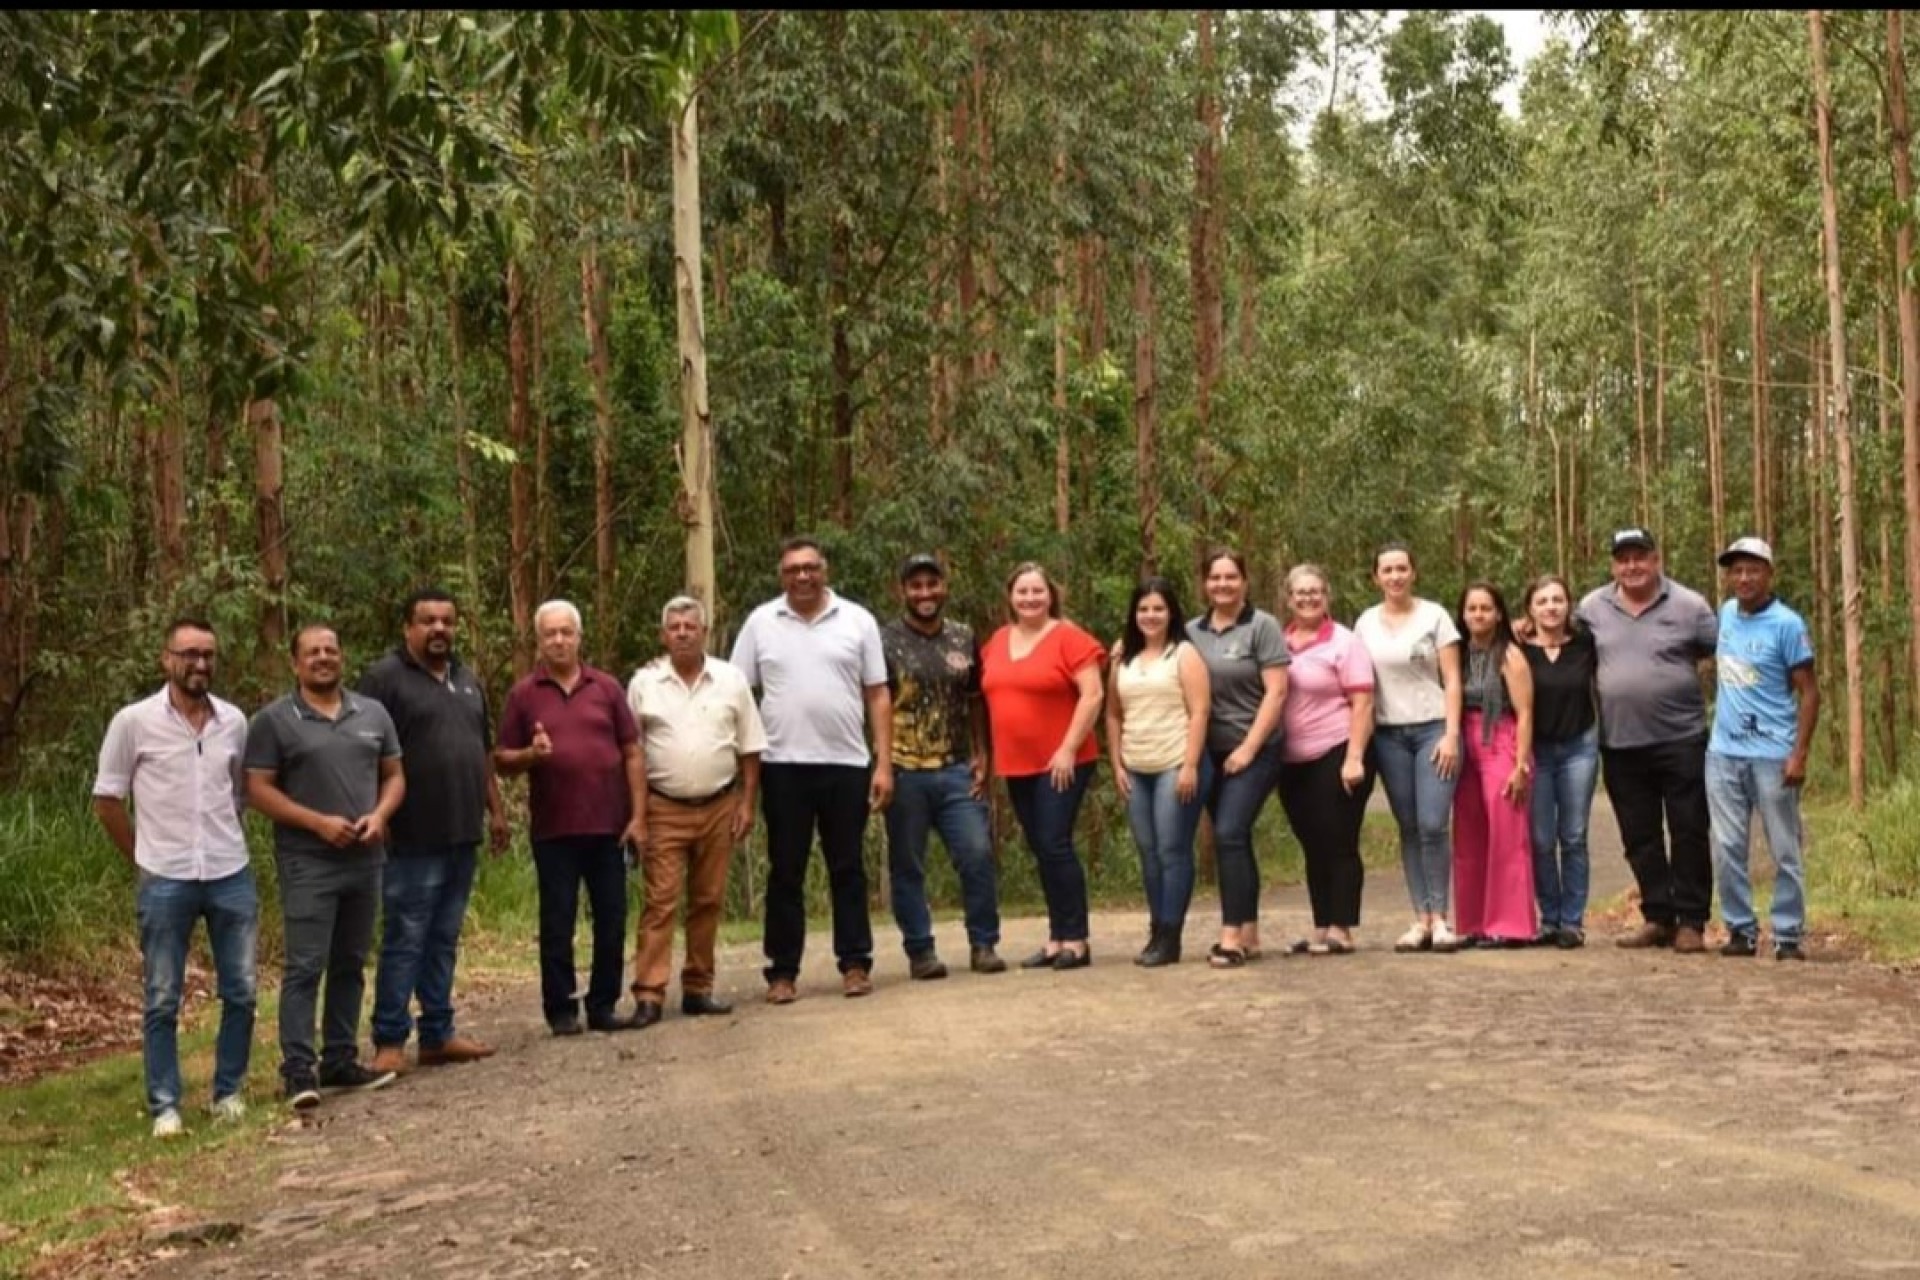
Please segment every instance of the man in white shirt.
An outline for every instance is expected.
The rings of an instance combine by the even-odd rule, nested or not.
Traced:
[[[636,1004],[631,1026],[643,1029],[661,1020],[670,967],[675,913],[684,887],[687,896],[685,962],[681,975],[683,1015],[728,1015],[732,1006],[714,997],[715,949],[732,847],[750,831],[766,737],[749,685],[734,666],[705,652],[708,630],[704,605],[692,596],[677,596],[666,604],[661,618],[665,655],[636,672],[628,687],[629,703],[641,734],[647,773],[647,839],[641,852],[645,886],[645,905],[637,942],[633,988]]]
[[[205,918],[222,1012],[216,1040],[212,1112],[217,1121],[234,1121],[245,1114],[241,1091],[248,1071],[256,1007],[257,894],[240,817],[246,796],[243,763],[248,723],[236,707],[209,692],[219,646],[210,625],[199,619],[179,619],[169,626],[159,661],[168,681],[158,693],[120,709],[110,724],[100,754],[92,807],[110,839],[138,873],[137,912],[144,968],[144,1066],[153,1136],[170,1138],[183,1132],[177,1026],[187,953],[196,921]]]
[[[797,980],[807,934],[803,883],[816,827],[819,833],[831,889],[835,949],[846,997],[871,994],[872,939],[862,841],[869,812],[884,810],[892,795],[891,701],[880,631],[870,611],[828,589],[827,561],[817,541],[796,536],[782,543],[779,570],[784,594],[752,611],[736,640],[731,663],[759,690],[768,743],[762,775],[769,858],[763,945],[769,1004],[788,1004],[797,998]],[[875,745],[869,754],[864,727],[871,725]]]

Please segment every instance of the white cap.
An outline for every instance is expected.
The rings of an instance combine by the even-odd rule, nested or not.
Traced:
[[[1718,558],[1718,564],[1722,567],[1728,567],[1738,558],[1750,558],[1759,560],[1770,566],[1774,565],[1774,557],[1770,545],[1760,537],[1746,536],[1735,540]]]

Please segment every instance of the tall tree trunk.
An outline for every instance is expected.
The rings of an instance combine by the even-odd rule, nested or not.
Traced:
[[[1703,300],[1700,327],[1703,399],[1708,459],[1708,481],[1712,547],[1710,555],[1715,557],[1726,544],[1725,453],[1724,399],[1720,376],[1720,326],[1721,294],[1718,264],[1711,268],[1707,295]]]
[[[1190,268],[1195,330],[1196,430],[1195,476],[1201,515],[1208,510],[1218,478],[1210,432],[1212,399],[1220,376],[1223,335],[1222,264],[1221,255],[1224,221],[1224,200],[1220,168],[1222,117],[1216,85],[1216,61],[1213,11],[1198,11],[1196,16],[1199,86],[1195,107],[1199,130],[1194,156],[1195,193],[1190,228]]]
[[[1864,635],[1859,533],[1852,441],[1850,377],[1848,368],[1837,196],[1832,145],[1832,104],[1822,10],[1808,10],[1822,194],[1823,226],[1833,390],[1833,425],[1838,488],[1847,718],[1847,750],[1850,806],[1858,812],[1865,808],[1865,739],[1863,639]]]
[[[1768,445],[1770,410],[1770,384],[1766,307],[1762,261],[1757,250],[1751,260],[1750,332],[1752,369],[1750,402],[1751,412],[1752,526],[1761,537],[1773,540],[1775,522],[1771,503],[1768,470]]]
[[[1068,241],[1061,215],[1068,162],[1065,147],[1055,144],[1051,173],[1051,229],[1053,238],[1052,323],[1053,384],[1052,395],[1056,437],[1054,489],[1055,531],[1064,535],[1070,530],[1071,502],[1072,422],[1068,410],[1068,327],[1070,320],[1067,292],[1067,263]],[[1042,61],[1051,81],[1054,53],[1050,42],[1043,46]]]
[[[287,592],[289,581],[289,554],[284,506],[284,437],[276,400],[250,396],[245,407],[245,417],[253,443],[256,543],[261,585],[257,638],[263,663],[274,660],[287,639]],[[256,156],[255,169],[240,180],[241,225],[250,229],[254,279],[262,283],[271,279],[275,267],[271,229],[274,194],[262,147]]]
[[[465,589],[477,597],[481,593],[478,502],[472,470],[472,450],[469,443],[470,425],[465,390],[465,350],[462,313],[453,275],[448,272],[447,287],[451,394],[457,483],[461,509]],[[478,607],[477,598],[471,605]]]
[[[613,465],[615,426],[611,386],[611,356],[607,330],[609,286],[607,271],[594,241],[589,240],[581,256],[582,315],[587,347],[586,360],[594,401],[596,426],[593,449],[595,504],[595,615],[597,620],[595,650],[599,666],[610,668],[614,660],[616,629],[611,623],[615,615],[616,546],[614,524]]]
[[[980,290],[980,307],[972,322],[979,339],[975,351],[974,381],[982,381],[994,375],[999,366],[995,317],[1000,291],[991,215],[996,205],[994,162],[995,155],[986,25],[976,17],[973,28],[973,61],[970,81],[973,113],[973,193]]]
[[[717,615],[718,603],[714,548],[714,489],[713,432],[708,398],[701,265],[700,186],[696,97],[676,115],[673,137],[673,214],[676,307],[681,380],[680,517],[686,532],[685,571],[687,592],[706,604],[710,617]]]
[[[1879,743],[1884,766],[1891,773],[1897,773],[1899,766],[1898,698],[1899,674],[1895,643],[1888,639],[1878,646],[1876,681],[1880,692]],[[1889,393],[1890,339],[1887,306],[1875,305],[1876,365],[1875,394],[1878,452],[1883,457],[1892,455],[1892,401]],[[1893,572],[1893,514],[1895,506],[1889,469],[1878,468],[1877,532],[1878,536],[1878,588],[1882,600],[1895,600]]]
[[[534,516],[533,524],[535,593],[543,600],[555,595],[552,475],[552,426],[544,392],[546,337],[546,272],[540,270],[524,280],[529,333],[529,401],[535,435],[533,476]],[[595,618],[595,625],[603,629],[610,625],[610,620]],[[549,260],[543,251],[536,260],[542,266]],[[545,245],[545,234],[536,234],[536,244]]]
[[[515,673],[522,674],[530,667],[532,655],[532,610],[536,605],[534,480],[529,459],[534,434],[531,380],[530,326],[524,272],[517,256],[510,256],[507,265],[509,411],[507,440],[515,455],[509,481],[509,588]]]
[[[980,293],[974,251],[978,221],[974,152],[972,144],[973,112],[970,90],[964,87],[956,99],[951,115],[952,152],[957,168],[954,193],[954,280],[958,307],[956,331],[960,338],[961,383],[956,389],[956,401],[965,396],[978,375],[979,349],[977,322],[980,305]]]
[[[1158,572],[1157,519],[1160,498],[1157,470],[1157,386],[1154,293],[1150,260],[1145,250],[1137,251],[1134,264],[1133,306],[1135,331],[1134,388],[1134,417],[1136,437],[1136,500],[1140,511],[1141,573],[1144,577]]]
[[[926,268],[930,337],[928,380],[929,386],[929,437],[936,449],[946,443],[954,398],[953,363],[948,351],[950,309],[944,274],[953,251],[954,241],[946,141],[949,126],[945,110],[936,107],[931,114],[931,146],[936,224],[939,229],[934,252],[929,254]]]
[[[1895,266],[1902,391],[1902,468],[1905,542],[1905,579],[1908,615],[1908,689],[1914,705],[1920,705],[1920,297],[1913,286],[1915,229],[1911,216],[1895,219]],[[1891,158],[1894,178],[1895,208],[1911,211],[1915,205],[1911,150],[1911,125],[1907,101],[1902,10],[1887,10],[1887,64]]]
[[[1816,646],[1820,672],[1824,678],[1832,665],[1834,626],[1833,594],[1831,576],[1831,515],[1828,503],[1827,456],[1828,393],[1826,359],[1819,352],[1819,338],[1809,338],[1810,381],[1813,389],[1805,461],[1810,519],[1810,550],[1813,562],[1813,579],[1818,600]]]
[[[847,319],[848,277],[852,267],[852,232],[844,214],[835,214],[831,228],[828,255],[828,291],[831,361],[831,388],[833,484],[833,520],[842,529],[852,528],[853,514],[855,433],[856,429],[853,389],[855,370]]]
[[[1646,396],[1645,360],[1639,288],[1636,283],[1632,291],[1632,320],[1634,355],[1634,381],[1636,436],[1636,469],[1638,494],[1637,521],[1644,526],[1651,524],[1651,473]]]
[[[26,593],[30,543],[15,537],[15,507],[24,504],[27,495],[17,492],[18,456],[24,437],[22,399],[15,374],[11,297],[8,291],[0,288],[0,760],[9,755],[32,656],[22,606]]]

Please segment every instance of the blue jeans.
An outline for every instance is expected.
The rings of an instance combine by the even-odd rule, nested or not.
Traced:
[[[176,880],[140,872],[137,894],[137,918],[144,965],[144,1062],[149,1111],[153,1116],[180,1105],[182,1092],[177,1043],[178,1018],[187,953],[196,921],[204,916],[216,972],[217,993],[223,1007],[216,1039],[213,1096],[215,1100],[239,1093],[248,1070],[256,1010],[258,901],[252,869],[247,868],[214,881]]]
[[[1203,753],[1199,764],[1197,789],[1192,800],[1182,803],[1176,794],[1179,767],[1151,774],[1128,769],[1132,788],[1128,803],[1128,816],[1141,861],[1144,890],[1153,926],[1183,927],[1195,880],[1194,839],[1212,774],[1211,760]]]
[[[1748,864],[1752,816],[1758,812],[1777,871],[1770,914],[1775,944],[1799,942],[1805,923],[1805,895],[1800,814],[1800,789],[1784,784],[1784,760],[1739,758],[1709,752],[1706,759],[1706,778],[1717,880],[1723,918],[1730,931],[1751,936],[1757,931]]]
[[[1452,856],[1450,820],[1457,777],[1440,779],[1430,758],[1433,749],[1445,734],[1445,722],[1439,720],[1410,725],[1379,725],[1370,744],[1379,778],[1386,791],[1400,835],[1403,868],[1414,912],[1444,916],[1448,910]]]
[[[417,997],[420,1013],[418,1028],[422,1048],[439,1048],[454,1036],[452,993],[458,942],[474,879],[477,857],[474,843],[393,848],[383,878],[383,936],[376,978],[372,1030],[375,1045],[404,1046],[414,1028],[409,1005]]]
[[[1077,766],[1071,785],[1064,791],[1056,790],[1048,773],[1007,778],[1008,794],[1035,859],[1049,914],[1049,941],[1078,942],[1089,938],[1086,880],[1073,843],[1074,823],[1095,766],[1091,762]]]
[[[938,830],[961,884],[968,940],[973,947],[996,947],[1000,939],[996,871],[992,858],[988,813],[984,801],[971,795],[972,778],[969,764],[962,762],[935,769],[900,769],[895,772],[895,791],[884,816],[888,841],[892,910],[909,957],[935,950],[932,920],[925,889],[926,854],[931,830]]]
[[[1236,774],[1228,774],[1224,765],[1232,751],[1208,751],[1213,776],[1203,791],[1212,822],[1223,926],[1232,928],[1258,921],[1260,888],[1258,861],[1253,847],[1254,827],[1262,807],[1275,788],[1281,761],[1281,741],[1274,735],[1263,745],[1247,768]]]
[[[1534,773],[1531,800],[1531,832],[1534,880],[1542,929],[1582,929],[1589,888],[1588,832],[1591,807],[1599,773],[1597,727],[1590,727],[1583,735],[1561,742],[1534,742]]]

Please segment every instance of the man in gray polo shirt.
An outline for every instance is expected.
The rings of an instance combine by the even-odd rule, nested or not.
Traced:
[[[753,611],[737,638],[731,662],[762,695],[760,707],[768,739],[761,776],[770,863],[763,944],[769,1004],[787,1004],[795,999],[806,934],[804,879],[817,826],[831,886],[835,950],[847,997],[871,994],[872,938],[862,846],[868,813],[886,808],[892,793],[891,700],[880,630],[871,613],[827,588],[827,561],[817,542],[797,536],[782,544],[779,569],[784,595]],[[862,721],[871,723],[875,748],[870,756]]]
[[[340,1090],[379,1088],[395,1078],[392,1072],[373,1072],[358,1061],[358,1027],[365,983],[365,967],[379,907],[388,823],[404,797],[400,744],[393,722],[379,702],[342,689],[343,656],[334,630],[311,624],[296,632],[291,645],[297,688],[260,711],[250,724],[245,761],[249,802],[272,821],[283,918],[284,971],[279,1016],[283,1083],[287,1099],[301,1112],[319,1105],[321,1088]],[[322,1049],[317,1061],[313,1046],[315,1010],[323,974],[326,982]]]
[[[1629,862],[1639,887],[1644,924],[1617,944],[1629,948],[1668,946],[1685,953],[1704,952],[1703,931],[1711,909],[1713,878],[1705,771],[1708,724],[1702,678],[1715,653],[1719,627],[1712,607],[1701,595],[1665,577],[1655,538],[1643,528],[1616,531],[1610,542],[1612,582],[1589,593],[1578,606],[1577,619],[1592,631],[1595,640],[1604,776]]]

